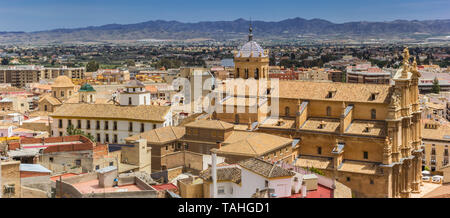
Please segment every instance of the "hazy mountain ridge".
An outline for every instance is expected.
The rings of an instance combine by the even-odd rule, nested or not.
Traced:
[[[91,26],[83,28],[63,29],[57,29],[45,31],[29,32],[0,32],[0,43],[43,42],[97,41],[108,40],[135,40],[152,38],[157,39],[177,39],[210,38],[220,40],[229,39],[239,37],[248,32],[249,21],[242,19],[238,19],[233,21],[208,21],[193,23],[184,23],[176,21],[168,21],[158,20],[132,24],[110,24],[99,26]],[[417,21],[398,20],[387,22],[368,22],[364,21],[356,22],[350,22],[338,24],[322,19],[313,19],[309,20],[301,18],[294,18],[275,22],[257,21],[253,21],[254,33],[257,37],[264,38],[291,37],[304,34],[325,35],[350,35],[378,36],[382,37],[391,36],[400,36],[408,34],[420,33],[437,34],[450,34],[450,19]]]

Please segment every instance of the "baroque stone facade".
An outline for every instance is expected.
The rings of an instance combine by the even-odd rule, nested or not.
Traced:
[[[418,80],[420,76],[415,59],[411,64],[408,48],[403,51],[404,60],[402,68],[397,71],[393,79],[395,85],[373,84],[360,84],[294,81],[266,81],[279,84],[268,86],[266,93],[253,94],[249,91],[229,93],[230,87],[215,89],[221,94],[216,107],[223,107],[221,112],[213,112],[212,118],[244,125],[252,125],[253,130],[293,138],[300,141],[294,152],[297,156],[291,163],[303,167],[313,167],[320,170],[327,176],[333,178],[351,188],[355,197],[372,197],[407,198],[412,193],[420,192],[422,163],[421,134]],[[245,63],[240,62],[241,57],[235,57],[237,68],[245,69],[256,64],[263,68],[268,68],[268,63],[262,64],[258,61]],[[225,107],[244,108],[244,110],[230,113]],[[235,86],[236,81],[224,81],[225,86]],[[272,111],[263,111],[265,105],[269,106]],[[247,109],[253,106],[257,109],[252,112]],[[261,55],[265,52],[257,49]],[[266,79],[259,78],[258,83]],[[272,110],[277,106],[278,112]],[[250,103],[252,98],[257,99]],[[251,77],[238,77],[246,79]]]

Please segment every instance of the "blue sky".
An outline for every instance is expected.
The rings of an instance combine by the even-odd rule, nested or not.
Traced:
[[[69,28],[104,25],[114,23],[123,24],[136,23],[151,20],[174,20],[186,22],[227,20],[234,20],[239,18],[269,21],[277,21],[289,18],[300,17],[308,19],[319,18],[338,23],[353,21],[391,21],[397,19],[417,20],[436,19],[450,19],[450,0],[305,0],[0,0],[0,31],[34,31],[58,28]]]

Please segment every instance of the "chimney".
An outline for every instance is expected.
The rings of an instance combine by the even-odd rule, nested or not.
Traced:
[[[305,182],[303,181],[301,189],[301,192],[302,198],[306,198],[307,194],[307,188]]]
[[[217,159],[216,154],[214,151],[211,156],[212,158],[212,165],[211,172],[213,184],[213,189],[212,198],[217,198],[217,165]]]
[[[222,143],[223,142],[218,141],[216,142],[217,146],[217,149],[221,149]]]

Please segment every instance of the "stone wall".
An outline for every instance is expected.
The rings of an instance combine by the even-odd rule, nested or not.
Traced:
[[[49,197],[47,192],[37,189],[29,187],[23,186],[21,187],[22,191],[22,198],[47,198]]]

